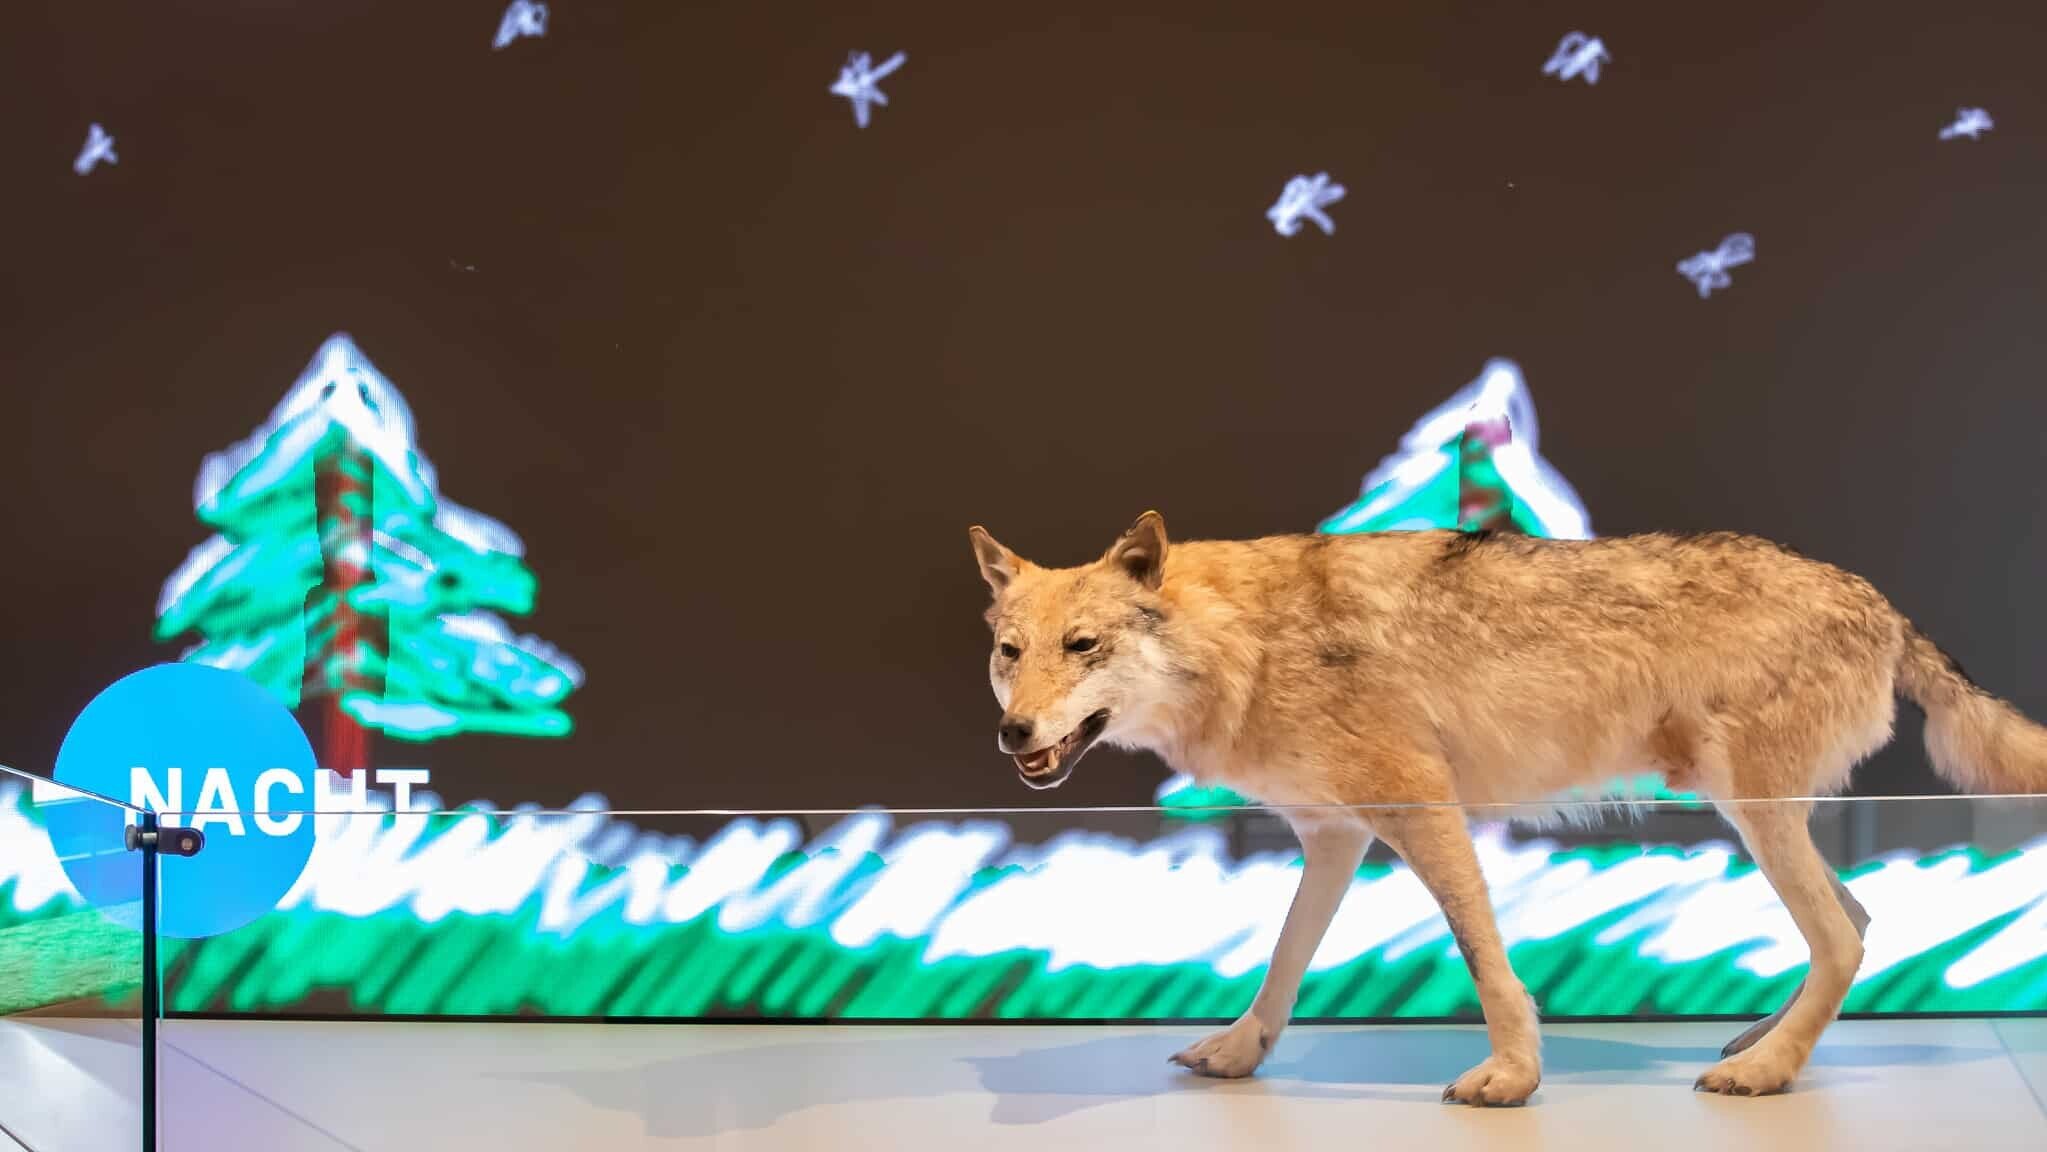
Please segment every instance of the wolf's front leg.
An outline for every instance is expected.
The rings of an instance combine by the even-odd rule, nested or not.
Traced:
[[[1314,822],[1300,821],[1293,824],[1305,854],[1303,872],[1268,969],[1251,1008],[1231,1026],[1174,1055],[1170,1060],[1203,1075],[1230,1078],[1248,1076],[1263,1061],[1289,1020],[1303,976],[1353,879],[1372,838],[1369,829],[1344,817]]]
[[[1402,857],[1439,904],[1475,982],[1491,1044],[1492,1056],[1445,1088],[1443,1100],[1485,1105],[1518,1105],[1526,1102],[1541,1080],[1539,1027],[1533,1003],[1509,965],[1463,811],[1452,806],[1387,809],[1373,816],[1376,830]]]

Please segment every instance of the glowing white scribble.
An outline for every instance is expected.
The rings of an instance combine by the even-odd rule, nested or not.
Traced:
[[[831,937],[843,947],[863,948],[885,935],[911,939],[930,924],[967,889],[976,870],[1008,844],[1010,833],[1006,827],[992,823],[968,823],[956,829],[942,824],[921,824],[908,828],[892,849],[893,864],[831,924]]]
[[[710,912],[736,893],[748,892],[759,886],[778,859],[802,846],[801,831],[791,822],[781,821],[762,823],[743,819],[719,831],[690,863],[689,871],[670,886],[671,874],[666,861],[635,852],[626,867],[642,882],[652,885],[652,894],[634,893],[639,906],[647,911],[632,923],[682,923]]]
[[[74,171],[80,175],[90,174],[101,161],[111,164],[118,164],[118,157],[114,151],[115,139],[97,122],[90,124],[88,138],[74,163]]]
[[[45,806],[74,800],[77,796],[53,783],[37,780],[26,803],[18,777],[10,776],[0,782],[0,890],[8,890],[13,908],[20,913],[38,912],[54,902],[69,907],[83,906],[83,901],[64,870],[48,832],[29,816],[31,812]]]
[[[857,126],[863,128],[868,125],[871,113],[870,105],[888,106],[888,100],[877,84],[905,63],[905,53],[897,52],[877,68],[873,67],[868,52],[852,52],[829,90],[831,94],[844,97],[850,101]]]
[[[1589,513],[1570,483],[1539,454],[1539,428],[1531,395],[1521,371],[1513,361],[1495,357],[1484,365],[1479,376],[1421,419],[1402,437],[1398,451],[1384,458],[1363,481],[1362,492],[1373,495],[1321,525],[1322,532],[1349,532],[1411,499],[1444,469],[1457,467],[1456,455],[1445,447],[1453,446],[1475,416],[1505,414],[1512,432],[1512,441],[1495,449],[1492,458],[1517,499],[1540,524],[1543,535],[1554,538],[1590,539]],[[1438,528],[1444,525],[1429,520],[1413,527]]]
[[[1310,219],[1326,234],[1333,234],[1336,225],[1322,209],[1341,200],[1347,192],[1342,185],[1332,184],[1327,173],[1317,173],[1314,177],[1296,176],[1288,181],[1279,198],[1265,213],[1280,235],[1290,237],[1300,232],[1302,218]]]
[[[889,820],[878,814],[864,814],[847,818],[828,830],[806,854],[806,859],[772,881],[729,896],[719,908],[716,920],[719,929],[737,934],[774,922],[793,928],[809,927],[841,913],[851,904],[852,879],[869,853],[878,852],[889,831]]]
[[[519,38],[537,38],[545,36],[549,12],[547,5],[536,0],[513,0],[504,13],[493,42],[493,50],[502,50]]]
[[[1664,892],[1692,888],[1726,876],[1732,854],[1718,846],[1707,846],[1682,856],[1674,853],[1646,855],[1627,869],[1604,869],[1583,858],[1543,866],[1518,888],[1513,917],[1502,926],[1514,939],[1538,940],[1555,938]],[[1613,943],[1646,930],[1653,920],[1638,915],[1602,934],[1602,943]],[[1488,877],[1497,887],[1499,883],[1489,871]]]
[[[1977,139],[1984,132],[1994,128],[1993,120],[1984,108],[1977,107],[1959,108],[1955,120],[1939,132],[1939,139],[1945,141],[1963,137]]]
[[[1563,37],[1542,71],[1544,75],[1553,75],[1564,81],[1582,76],[1588,84],[1596,84],[1599,79],[1601,63],[1611,57],[1601,39],[1573,31]]]
[[[1951,988],[1966,989],[2027,965],[2047,952],[2047,899],[2033,901],[2031,907],[1965,957],[1950,966],[1944,976],[1945,983]],[[1908,946],[1909,941],[1900,939],[1900,947]]]
[[[1716,249],[1700,252],[1678,263],[1677,269],[1681,275],[1693,281],[1701,298],[1707,297],[1716,289],[1730,287],[1732,282],[1727,270],[1752,261],[1756,255],[1753,237],[1745,232],[1726,236]]]
[[[599,813],[601,798],[585,797],[576,813],[513,816],[495,839],[481,814],[456,818],[465,835],[420,843],[424,820],[363,814],[320,817],[320,846],[284,907],[304,905],[361,916],[408,903],[416,913],[512,911],[544,892],[540,929],[563,934],[607,908],[623,904],[632,924],[683,923],[715,909],[725,930],[834,922],[833,936],[849,947],[886,937],[926,940],[925,960],[1029,950],[1046,952],[1052,967],[1203,962],[1227,978],[1261,966],[1281,926],[1300,866],[1291,853],[1267,853],[1232,862],[1221,829],[1194,827],[1148,844],[1082,831],[1003,852],[1008,835],[999,826],[932,821],[909,826],[890,843],[884,813],[849,816],[808,846],[810,861],[770,879],[777,860],[803,843],[794,821],[738,819],[698,847],[685,840],[610,854],[621,873],[600,890],[583,891],[591,863],[583,851],[617,826]],[[1730,952],[1744,969],[1769,977],[1801,962],[1803,944],[1766,881],[1723,844],[1654,851],[1596,866],[1546,840],[1513,841],[1496,824],[1476,830],[1480,860],[1508,943],[1555,938],[1634,905],[1636,911],[1601,934],[1601,943],[1633,947],[1642,955],[1678,963]],[[1898,854],[1849,883],[1886,932],[1873,928],[1862,980],[2028,903],[2047,904],[2047,838],[1985,869],[1953,856],[1924,863]],[[1404,867],[1357,881],[1313,965],[1318,970],[1340,966],[1377,949],[1397,953],[1453,943],[1433,899]],[[2047,954],[2047,932],[2016,923],[1954,965],[1950,977],[1980,980]],[[870,850],[881,860],[878,874],[849,884],[850,862]],[[988,867],[1015,869],[993,883],[974,888],[973,874]]]

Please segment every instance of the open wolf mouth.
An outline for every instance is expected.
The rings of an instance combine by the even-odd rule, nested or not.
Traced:
[[[1074,767],[1104,731],[1109,718],[1109,711],[1101,710],[1090,715],[1072,732],[1055,744],[1031,753],[1014,755],[1020,779],[1029,787],[1040,790],[1056,788],[1070,776]]]

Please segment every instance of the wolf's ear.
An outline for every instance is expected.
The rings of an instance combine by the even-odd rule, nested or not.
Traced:
[[[1155,511],[1147,511],[1129,528],[1105,556],[1105,560],[1155,592],[1161,586],[1168,541],[1162,517]]]
[[[969,534],[981,574],[995,596],[999,596],[1022,569],[1023,560],[997,541],[980,525],[970,527]]]

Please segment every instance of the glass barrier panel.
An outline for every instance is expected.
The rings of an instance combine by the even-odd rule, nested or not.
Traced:
[[[500,811],[202,812],[162,819],[208,836],[198,857],[163,860],[165,1045],[206,1074],[165,1097],[166,1146],[267,1148],[918,1147],[938,1132],[1036,1148],[1051,1131],[1073,1146],[1253,1146],[1287,1125],[1402,1124],[1416,1147],[1470,1138],[1445,1100],[1536,1103],[1528,1122],[1587,1134],[1587,1146],[1634,1146],[1624,1134],[1667,1120],[1725,1134],[1720,1094],[1778,1090],[1731,1079],[1722,1051],[1801,1059],[1781,1124],[1811,1147],[2043,1147],[2047,1117],[2033,1102],[2047,1037],[2047,798],[1928,798],[1706,805],[1685,799],[1525,808],[1201,809],[783,812]],[[1540,1010],[1539,1076],[1496,1067],[1473,970],[1488,976],[1495,1011]],[[1815,994],[1801,920],[1817,926],[1835,963]],[[1257,1089],[1202,1095],[1212,1078],[1256,1073]],[[1778,1041],[1757,1023],[1800,1001],[1820,1006],[1784,1016]],[[1826,1023],[1830,983],[1852,1018]],[[1498,928],[1473,914],[1481,886]],[[1454,930],[1436,896],[1462,908]],[[308,848],[264,854],[303,834]]]
[[[0,1087],[0,1149],[153,1149],[154,1027],[144,1007],[148,965],[143,853],[127,848],[126,832],[136,811],[120,803],[0,766]]]
[[[1868,916],[1863,959],[1843,1007],[1847,1015],[2047,1013],[2047,798],[1925,797],[1748,803],[1721,810],[1683,799],[1627,804],[1561,803],[1538,808],[1136,809],[727,813],[564,810],[321,813],[303,870],[273,878],[275,905],[222,932],[163,941],[165,1007],[170,1014],[651,1020],[1188,1022],[1234,1020],[1256,995],[1305,866],[1293,825],[1363,824],[1377,829],[1302,977],[1293,1018],[1325,1022],[1476,1021],[1480,1001],[1431,887],[1455,883],[1455,853],[1419,878],[1393,847],[1465,823],[1511,965],[1549,1020],[1737,1018],[1769,1014],[1801,983],[1808,949],[1768,872],[1829,884]],[[215,896],[181,888],[181,860],[165,861],[164,918],[173,924]],[[1788,843],[1763,869],[1735,825]],[[277,827],[295,813],[248,813]]]

